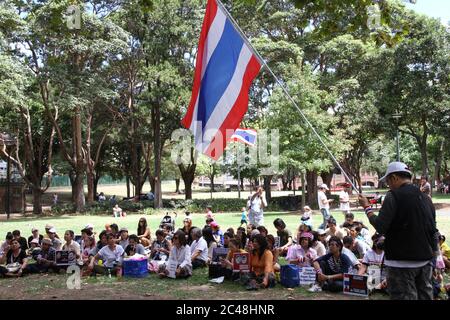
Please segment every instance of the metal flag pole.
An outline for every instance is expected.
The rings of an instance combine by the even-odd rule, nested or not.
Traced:
[[[249,47],[258,59],[262,65],[266,68],[281,88],[292,104],[298,111],[303,119],[313,132],[324,147],[336,166],[340,169],[347,181],[351,184],[353,189],[359,194],[359,191],[354,184],[347,174],[343,169],[325,143],[314,127],[310,122],[289,93],[286,87],[276,75],[256,49],[253,46],[250,41],[247,37],[234,19],[220,0],[216,0],[217,4],[223,11],[233,24],[242,37],[244,41]]]

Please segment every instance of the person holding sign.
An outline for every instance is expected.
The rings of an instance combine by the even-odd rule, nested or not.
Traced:
[[[273,266],[273,256],[271,252],[268,248],[268,243],[266,238],[259,234],[253,237],[253,249],[250,256],[251,266],[250,280],[247,285],[247,290],[255,290],[259,288],[267,288],[275,286],[275,278]]]
[[[67,230],[64,235],[64,239],[66,242],[62,248],[63,251],[67,251],[74,252],[76,257],[76,262],[78,265],[82,265],[83,263],[81,256],[81,251],[80,246],[77,242],[73,240],[74,238],[74,232],[71,230]]]
[[[328,243],[329,253],[315,260],[313,265],[317,273],[317,278],[321,289],[333,292],[343,292],[343,283],[344,273],[347,273],[352,265],[350,260],[346,255],[342,254],[343,243],[338,237],[332,236]],[[310,291],[320,291],[320,288],[313,286]]]
[[[179,278],[186,278],[192,275],[192,271],[191,252],[190,247],[187,243],[186,236],[184,232],[178,229],[175,233],[172,239],[172,248],[169,255],[169,259],[167,263],[160,266],[159,275],[162,279],[164,277]]]

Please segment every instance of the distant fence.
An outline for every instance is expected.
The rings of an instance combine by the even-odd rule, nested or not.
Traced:
[[[52,177],[51,187],[70,187],[71,185],[69,176],[56,176]],[[100,185],[115,184],[119,184],[126,183],[126,179],[116,180],[109,176],[104,176],[100,178],[99,183]],[[45,179],[44,177],[43,185],[47,184],[46,183]],[[86,178],[84,182],[86,185],[87,183]]]

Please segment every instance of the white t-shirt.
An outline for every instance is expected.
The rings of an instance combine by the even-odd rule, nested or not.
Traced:
[[[349,196],[347,192],[343,190],[342,190],[339,195],[340,206],[340,210],[345,211],[349,211],[350,209]]]
[[[114,267],[115,262],[116,263],[120,265],[122,264],[124,250],[120,245],[116,245],[114,251],[113,251],[107,246],[103,247],[98,253],[103,261],[103,265],[106,267],[110,268]]]
[[[329,203],[327,200],[327,197],[323,191],[318,191],[318,199],[319,209],[328,209],[330,208]],[[326,202],[326,204],[323,204],[324,199]]]
[[[251,203],[251,209],[256,212],[261,212],[262,210],[262,206],[264,206],[264,208],[267,204],[264,195],[263,195],[260,197],[256,196]]]
[[[202,237],[198,240],[194,240],[191,245],[190,250],[191,248],[191,256],[193,255],[195,251],[200,251],[199,257],[198,255],[197,258],[206,262],[208,259],[208,248],[206,240]]]
[[[350,250],[345,247],[343,247],[342,252],[342,254],[345,254],[350,260],[353,266],[360,264],[358,259],[356,257],[354,253]]]
[[[312,247],[317,253],[317,257],[320,257],[326,254],[326,249],[323,243],[319,241],[317,241],[315,245]]]
[[[374,250],[371,249],[367,251],[363,258],[363,263],[369,265],[381,265],[383,261],[384,254],[384,250],[381,254],[377,254]]]
[[[367,252],[371,249],[367,243],[361,240],[357,239],[355,239],[355,247],[358,252],[360,257],[361,257],[365,256],[366,252]]]
[[[167,265],[170,265],[170,263],[174,262],[178,263],[176,264],[182,268],[186,266],[192,266],[191,261],[191,253],[190,246],[188,245],[183,246],[180,248],[178,248],[174,245],[170,251],[169,260]]]

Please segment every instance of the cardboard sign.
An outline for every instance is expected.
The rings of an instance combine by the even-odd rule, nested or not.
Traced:
[[[246,272],[250,271],[250,254],[248,253],[234,253],[233,256],[233,271],[241,271]]]
[[[301,267],[299,271],[300,286],[309,286],[313,284],[315,284],[316,278],[316,274],[317,274],[314,268],[312,267]]]
[[[343,293],[345,294],[359,296],[367,297],[369,293],[368,287],[367,286],[367,282],[368,276],[362,276],[354,274],[349,274],[345,273],[344,276],[344,280]]]
[[[176,278],[176,272],[178,265],[176,260],[169,260],[167,265],[168,275],[169,278]]]
[[[227,248],[214,248],[213,251],[212,260],[212,264],[219,264],[220,262],[220,258],[221,258],[225,259],[228,253],[229,249]]]
[[[76,258],[76,253],[72,251],[62,250],[60,250],[55,252],[55,262],[58,266],[75,265],[77,261]]]
[[[279,236],[275,237],[274,249],[275,248],[279,248],[280,246],[280,242],[281,240]]]
[[[368,278],[367,284],[368,288],[370,291],[375,289],[379,287],[384,277],[383,273],[379,265],[370,265],[367,270]]]

